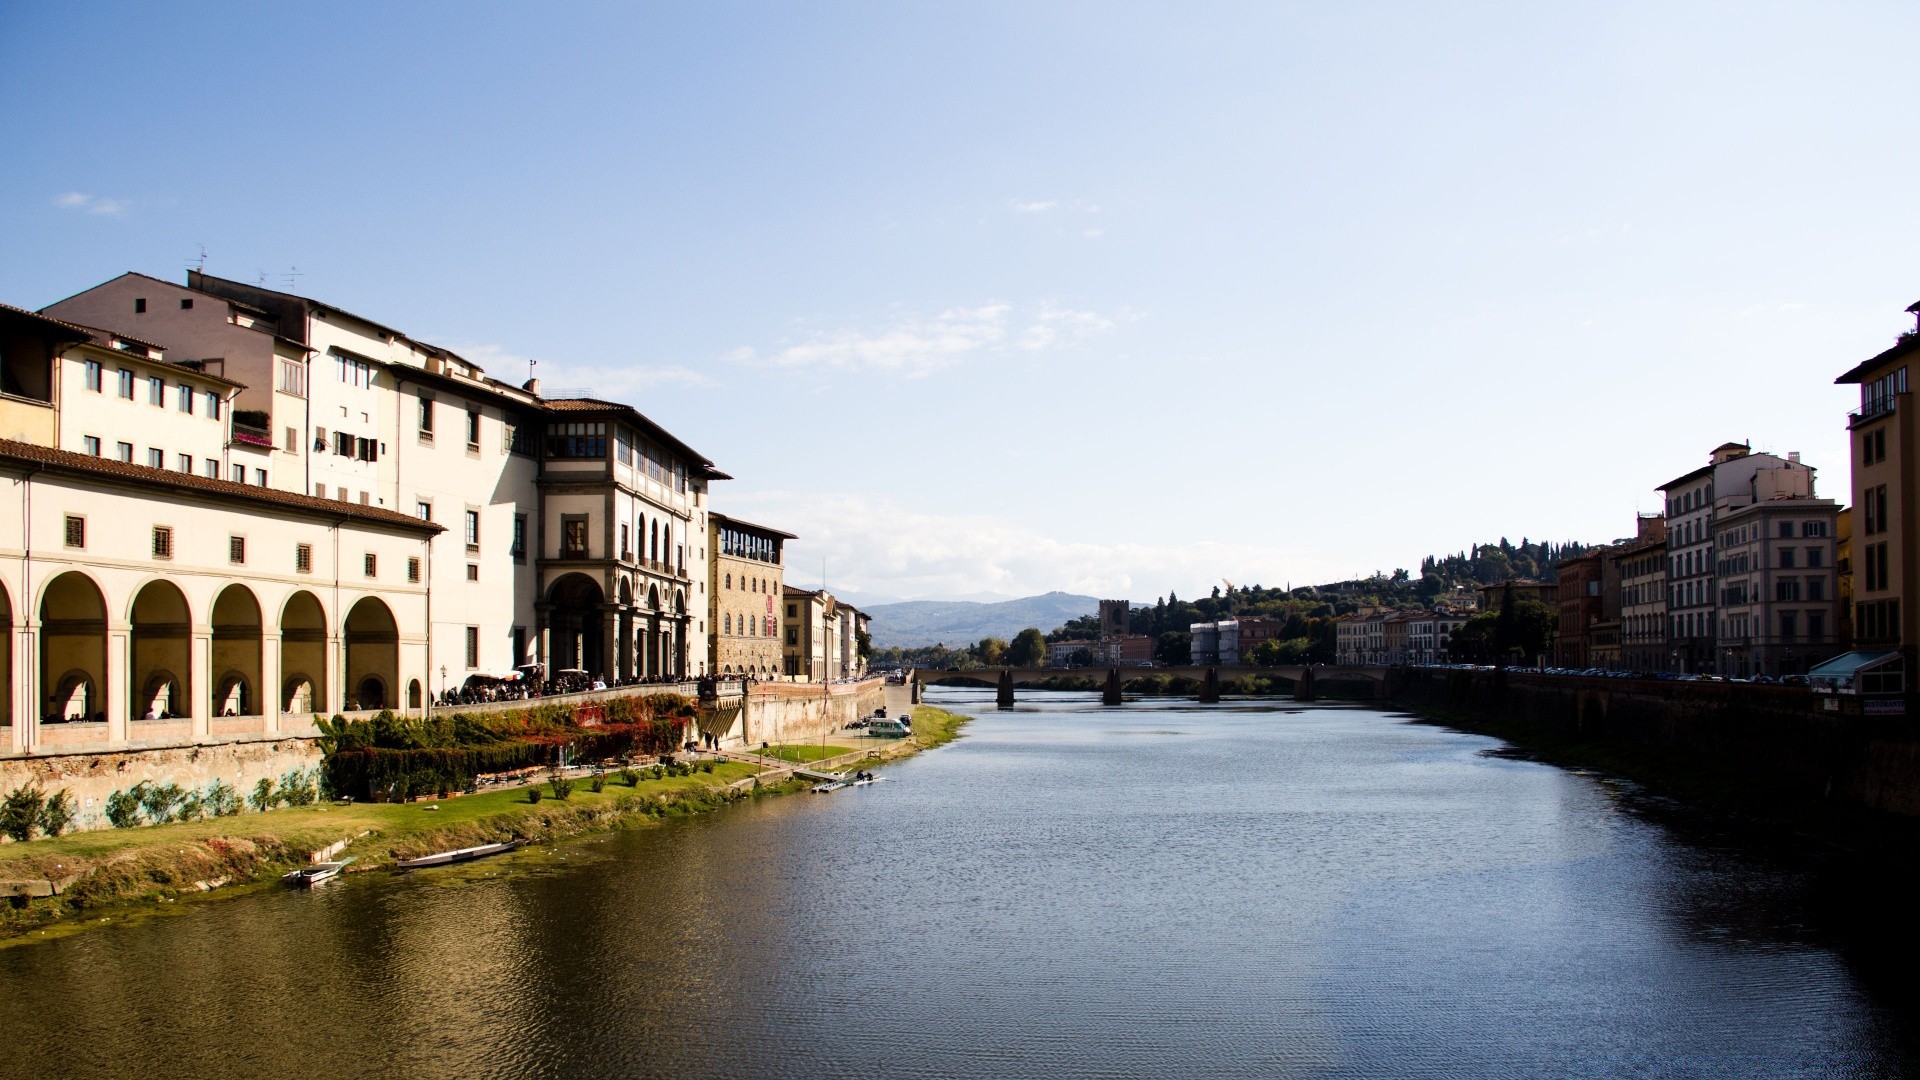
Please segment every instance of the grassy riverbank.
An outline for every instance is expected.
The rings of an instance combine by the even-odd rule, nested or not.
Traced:
[[[344,840],[357,872],[389,865],[395,860],[452,848],[516,838],[549,840],[707,811],[755,794],[777,794],[806,789],[803,783],[784,781],[757,787],[746,781],[763,771],[751,762],[730,761],[689,775],[642,779],[631,788],[609,773],[602,791],[592,792],[590,779],[577,779],[567,800],[555,799],[550,784],[465,795],[438,802],[327,804],[130,829],[109,829],[0,845],[0,881],[46,880],[63,883],[60,896],[0,905],[0,940],[81,925],[81,919],[152,908],[188,896],[237,892],[239,886],[272,880],[288,870],[307,863],[311,854]],[[968,718],[928,706],[915,709],[915,735],[890,747],[890,758],[951,742]]]

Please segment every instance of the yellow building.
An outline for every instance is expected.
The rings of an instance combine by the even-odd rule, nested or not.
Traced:
[[[757,678],[774,678],[782,672],[781,606],[783,594],[783,544],[795,535],[716,513],[709,513],[709,643],[708,672],[720,675],[747,675]]]

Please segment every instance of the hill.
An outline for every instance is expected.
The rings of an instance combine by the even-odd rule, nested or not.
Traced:
[[[969,644],[988,636],[1009,640],[1027,626],[1049,631],[1077,617],[1098,615],[1098,598],[1055,591],[1043,595],[990,603],[970,601],[907,601],[864,608],[871,617],[870,632],[875,647],[918,647],[944,643],[950,646]]]

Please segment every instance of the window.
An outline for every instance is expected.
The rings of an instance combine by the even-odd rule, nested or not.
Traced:
[[[100,457],[102,444],[100,437],[90,436],[83,436],[83,444],[84,452],[92,456]]]
[[[235,564],[245,564],[245,537],[236,535],[229,538],[229,562]]]
[[[134,312],[137,314],[145,313],[147,308],[147,302],[145,298],[135,298],[134,303]]]
[[[231,466],[231,479],[233,483],[240,484],[244,484],[246,479],[246,466],[239,464],[235,464]]]
[[[786,633],[786,644],[790,646],[797,645],[797,628],[789,627]]]
[[[161,449],[155,448],[149,448],[148,453],[148,466],[155,469],[160,469],[164,468],[164,453]]]
[[[421,439],[427,441],[431,441],[434,433],[434,408],[435,402],[432,397],[423,394],[418,400],[418,432]]]
[[[422,500],[416,502],[416,516],[423,521],[432,521],[432,504],[428,501]]]
[[[480,515],[477,510],[467,509],[464,514],[465,540],[467,547],[470,551],[478,550],[479,544]]]
[[[479,628],[475,626],[469,626],[465,628],[466,647],[466,666],[469,670],[479,667]]]
[[[312,569],[312,545],[304,543],[296,544],[295,567],[297,573],[310,573]]]
[[[134,446],[128,442],[116,442],[116,452],[118,460],[127,463],[131,463],[133,459]]]
[[[481,410],[469,408],[467,412],[467,443],[469,448],[478,448],[481,440]]]
[[[364,554],[363,563],[363,575],[370,578],[377,576],[377,557],[375,553],[369,552]]]
[[[193,470],[193,455],[185,453],[179,453],[176,458],[178,471],[184,473],[191,473]]]
[[[306,370],[304,365],[298,361],[283,357],[278,360],[278,388],[280,392],[299,397],[306,397]]]
[[[284,451],[291,453],[298,453],[300,446],[298,429],[289,425],[285,430]]]
[[[1779,559],[1779,566],[1782,568],[1794,568],[1796,564],[1795,549],[1791,548],[1783,548],[1778,551]]]
[[[1806,612],[1807,635],[1809,639],[1817,643],[1825,639],[1824,612]]]
[[[103,367],[99,362],[92,360],[84,361],[85,383],[86,390],[99,393],[102,389]]]
[[[421,575],[421,560],[417,557],[409,557],[407,561],[407,581],[410,583],[418,583]]]
[[[182,298],[179,302],[180,310],[189,310],[193,308],[193,298]]]
[[[65,546],[71,548],[85,548],[86,520],[84,516],[78,515],[65,515]]]
[[[629,559],[631,555],[630,538],[630,526],[623,522],[620,526],[620,559]]]
[[[347,433],[336,431],[333,443],[333,448],[336,456],[352,457],[354,453],[354,437]]]
[[[190,385],[182,383],[178,388],[177,402],[179,411],[191,415],[195,412],[194,405],[195,391]]]
[[[204,459],[203,464],[204,472],[207,477],[217,479],[219,478],[219,462],[214,459]]]
[[[366,361],[336,353],[334,358],[336,363],[336,373],[340,382],[357,387],[371,387],[373,383],[373,365]]]
[[[550,425],[546,441],[547,457],[557,459],[597,459],[606,457],[606,425],[602,423],[567,423]]]
[[[151,541],[152,556],[157,559],[171,559],[173,555],[173,531],[171,527],[157,525],[152,528]]]
[[[723,616],[723,634],[732,635],[732,617],[730,613]]]
[[[1810,568],[1818,568],[1822,566],[1824,561],[1824,549],[1819,547],[1808,547],[1806,551],[1806,566]]]
[[[732,588],[731,576],[730,573],[723,576],[723,588],[729,590]]]
[[[158,407],[164,407],[165,391],[165,385],[164,380],[158,377],[149,377],[148,381],[149,397],[149,404]]]
[[[1785,602],[1799,601],[1801,597],[1800,583],[1798,579],[1784,579],[1776,581],[1776,601]]]
[[[480,577],[479,572],[479,565],[470,563],[466,565],[466,580],[470,582],[478,582]]]
[[[208,418],[215,420],[221,419],[221,397],[215,392],[209,390],[206,394],[206,409]]]
[[[527,516],[523,514],[515,514],[513,522],[512,542],[510,554],[517,561],[524,561],[526,546],[526,536]]]
[[[1793,612],[1782,612],[1779,616],[1780,633],[1782,638],[1791,641],[1797,637],[1797,615]]]
[[[134,372],[125,368],[116,370],[116,392],[119,397],[128,400],[132,400],[134,396]]]
[[[1825,599],[1824,592],[1824,578],[1818,577],[1809,577],[1806,581],[1806,596],[1809,601],[1821,601]]]
[[[266,469],[257,467],[254,471],[255,485],[263,488],[268,486],[268,474]]]
[[[792,619],[797,617],[797,606],[793,604],[788,604],[786,607],[786,614],[787,618]]]
[[[1864,533],[1871,535],[1886,531],[1890,526],[1888,515],[1888,498],[1886,485],[1879,485],[1863,491],[1864,523]]]
[[[522,425],[514,424],[507,424],[503,439],[503,451],[524,456],[533,456],[535,452],[535,445],[531,432]]]
[[[562,521],[562,558],[585,558],[589,555],[588,532],[588,518],[583,515],[566,515]]]
[[[1827,524],[1823,521],[1809,521],[1803,524],[1803,537],[1823,537],[1827,535]]]

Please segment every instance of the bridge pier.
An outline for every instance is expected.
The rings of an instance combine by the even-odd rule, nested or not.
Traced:
[[[1218,703],[1220,699],[1218,668],[1210,665],[1206,670],[1199,697],[1199,703]]]
[[[924,685],[917,668],[912,674],[909,680],[910,700],[911,705],[918,705],[923,703]]]
[[[1109,668],[1102,696],[1102,705],[1107,706],[1117,706],[1123,703],[1119,668]]]
[[[1002,668],[997,693],[997,707],[1001,709],[1013,709],[1015,704],[1013,675],[1010,668]]]
[[[1314,670],[1311,664],[1304,666],[1300,677],[1296,680],[1293,695],[1293,700],[1299,702],[1312,702],[1316,700],[1316,695],[1314,683]]]

